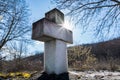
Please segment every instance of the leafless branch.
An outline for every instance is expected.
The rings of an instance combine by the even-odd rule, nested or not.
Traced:
[[[119,19],[120,21],[120,1],[118,0],[52,0],[55,1],[57,3],[58,7],[58,8],[62,9],[66,9],[69,10],[68,15],[70,15],[75,22],[76,22],[77,26],[81,26],[83,27],[83,31],[86,32],[88,29],[93,28],[93,30],[95,34],[95,36],[101,37],[99,36],[102,36],[103,38],[104,34],[112,33],[110,32],[114,30],[112,29],[120,29],[120,28],[118,28],[120,24]],[[117,32],[116,33],[117,35]]]
[[[24,34],[25,34],[30,31],[31,26],[30,28],[27,23],[28,23],[27,19],[28,21],[28,14],[29,16],[28,11],[28,7],[26,5],[25,0],[1,0],[0,3],[0,15],[4,16],[3,17],[3,19],[0,23],[0,34],[1,32],[0,39],[0,49],[9,41],[14,40],[16,38],[24,36]]]

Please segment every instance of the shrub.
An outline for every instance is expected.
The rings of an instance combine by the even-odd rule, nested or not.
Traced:
[[[78,46],[70,48],[68,50],[68,58],[70,67],[71,67],[78,70],[88,70],[93,69],[94,65],[95,65],[97,60],[95,56],[91,53],[91,47],[81,46]]]

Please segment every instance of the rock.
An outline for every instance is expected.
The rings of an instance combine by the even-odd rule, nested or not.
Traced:
[[[95,75],[94,77],[97,79],[101,79],[105,77],[101,75]]]

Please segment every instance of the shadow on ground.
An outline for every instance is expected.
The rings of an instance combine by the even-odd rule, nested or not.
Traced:
[[[42,74],[37,80],[69,80],[69,73],[63,73],[58,75],[54,74],[48,74],[44,72]]]

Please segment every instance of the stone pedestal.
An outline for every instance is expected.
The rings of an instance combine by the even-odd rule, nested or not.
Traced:
[[[60,40],[54,40],[46,42],[45,43],[45,47],[44,62],[45,63],[44,66],[45,72],[49,74],[55,74],[53,73],[58,74],[59,74],[67,72],[68,65],[67,60],[67,53],[66,52],[67,48],[66,50],[67,47],[65,42]]]

